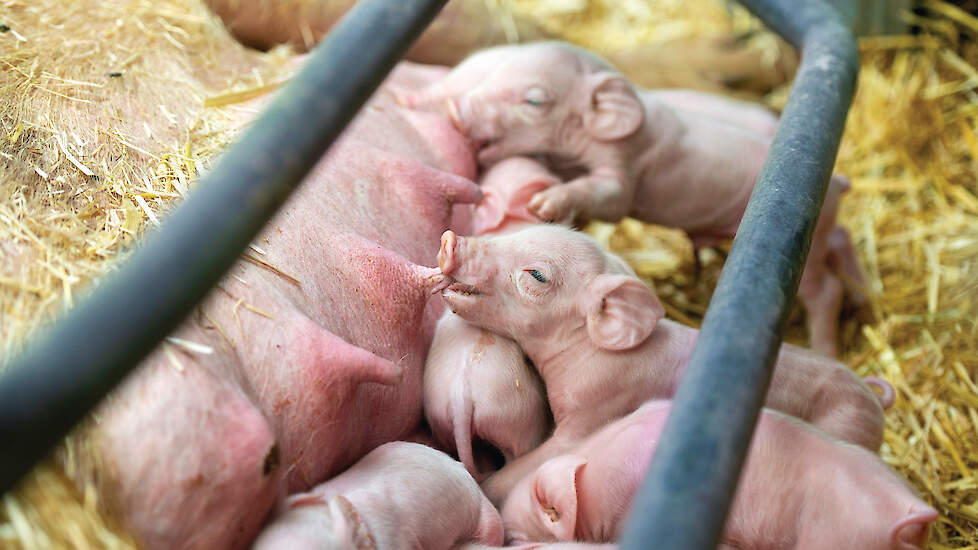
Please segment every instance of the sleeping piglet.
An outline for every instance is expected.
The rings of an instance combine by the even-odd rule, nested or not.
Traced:
[[[424,375],[424,412],[435,439],[442,448],[456,451],[464,467],[478,480],[499,467],[498,458],[510,461],[536,448],[544,439],[550,428],[550,415],[539,376],[526,362],[522,349],[514,341],[470,324],[447,310],[436,327],[435,337],[426,360]]]
[[[280,513],[263,531],[253,546],[255,550],[448,550],[470,541],[499,546],[504,540],[499,514],[480,491],[477,484],[461,465],[440,451],[416,443],[392,442],[376,448],[343,473],[308,492],[289,497]]]
[[[723,113],[741,112],[719,97],[711,102],[697,96],[660,94],[637,89],[611,65],[588,51],[558,41],[489,49],[472,56],[439,81],[404,102],[414,105],[446,105],[449,116],[479,149],[478,159],[487,166],[514,155],[544,155],[555,172],[570,181],[537,191],[528,202],[529,210],[544,221],[572,222],[593,219],[617,221],[626,216],[686,230],[698,247],[734,236],[771,143],[770,134],[747,129],[755,114],[745,114],[743,124],[723,119]],[[829,238],[834,232],[845,231],[835,225],[839,196],[849,187],[846,177],[834,177],[830,182],[798,293],[807,311],[812,347],[832,357],[837,353],[836,335],[843,288],[833,267],[840,264],[861,283],[856,256],[847,238]]]
[[[839,549],[882,550],[920,550],[927,543],[929,524],[937,518],[937,512],[914,495],[910,488],[875,455],[860,447],[836,440],[803,422],[769,409],[762,409],[722,537],[722,548],[746,550],[835,550]],[[652,401],[628,416],[604,427],[570,452],[550,459],[516,486],[501,509],[508,540],[558,540],[613,541],[620,536],[629,509],[656,448],[671,407],[670,401]]]
[[[572,445],[606,423],[632,412],[648,399],[673,396],[699,331],[664,319],[664,309],[651,291],[620,258],[603,251],[592,238],[567,228],[550,225],[536,225],[511,233],[489,237],[460,237],[448,230],[443,236],[438,260],[443,273],[455,279],[441,294],[452,311],[473,324],[515,340],[531,360],[543,380],[556,425],[554,436],[535,450],[507,465],[482,485],[492,501],[498,503],[512,485],[546,459]],[[846,365],[796,347],[784,344],[775,367],[766,405],[806,420],[841,439],[876,451],[882,439],[882,406],[872,391]]]

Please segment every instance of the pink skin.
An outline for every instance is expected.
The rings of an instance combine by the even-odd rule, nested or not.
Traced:
[[[600,544],[578,543],[528,543],[517,545],[504,547],[510,550],[615,550],[619,547],[615,544]],[[455,548],[455,550],[492,550],[500,547],[494,547],[477,544],[466,544]]]
[[[778,122],[778,116],[765,107],[756,103],[738,100],[715,94],[693,90],[671,89],[649,90],[645,92],[676,110],[691,114],[701,115],[752,131],[769,138],[774,136]]]
[[[526,157],[510,157],[495,164],[484,173],[479,182],[484,199],[475,206],[472,221],[472,232],[477,235],[504,233],[519,229],[531,224],[539,223],[539,218],[529,210],[527,206],[531,198],[538,192],[560,184],[560,180],[548,170],[544,164]]]
[[[498,513],[481,492],[477,484],[461,465],[441,452],[415,443],[396,442],[382,445],[364,457],[348,470],[308,492],[290,497],[279,514],[263,532],[253,547],[257,550],[304,548],[383,550],[449,550],[461,543],[474,542],[500,546],[503,541],[502,524]]]
[[[507,463],[537,447],[551,428],[549,409],[539,377],[526,362],[521,347],[510,339],[472,325],[447,310],[439,322],[426,362],[424,376],[424,401],[425,415],[438,447],[457,453],[462,463],[479,481],[499,466],[491,463],[485,449],[473,448],[473,438],[493,446]],[[527,158],[514,157],[496,164],[485,173],[480,181],[484,199],[473,210],[473,230],[479,234],[511,231],[539,221],[525,209],[525,203],[536,190],[560,183],[542,164]]]
[[[763,409],[758,423],[722,538],[724,548],[759,550],[826,550],[844,548],[872,550],[908,550],[925,548],[929,524],[937,519],[937,512],[917,497],[906,484],[875,455],[862,448],[833,439],[810,425],[772,410]],[[652,401],[626,417],[607,425],[571,451],[548,461],[518,484],[501,509],[508,540],[557,540],[614,541],[620,534],[633,498],[644,477],[671,408],[669,401]]]
[[[484,488],[492,501],[499,503],[514,483],[548,458],[562,452],[599,427],[636,409],[648,399],[673,396],[699,331],[662,319],[663,309],[652,293],[619,258],[602,251],[591,238],[568,229],[539,224],[513,233],[486,238],[465,238],[446,231],[438,260],[443,272],[456,280],[442,292],[450,309],[471,323],[517,341],[543,378],[556,426],[554,436],[532,452],[508,464],[485,482]],[[833,435],[875,451],[881,442],[883,418],[879,399],[847,366],[800,348],[784,345],[776,365],[766,405],[810,422]]]
[[[277,429],[290,492],[307,489],[348,465],[380,443],[406,434],[416,424],[418,417],[389,417],[390,410],[413,411],[420,399],[424,344],[433,332],[434,310],[424,311],[427,300],[446,280],[436,269],[417,266],[396,254],[356,235],[337,233],[322,236],[315,250],[319,265],[330,266],[330,287],[320,298],[323,310],[331,313],[318,319],[297,309],[289,295],[269,289],[274,274],[260,274],[258,266],[234,271],[247,285],[232,276],[222,286],[230,298],[208,308],[214,319],[226,319],[225,332],[238,349],[255,354],[242,364],[242,372],[255,392],[258,403]],[[237,299],[246,300],[274,318],[239,311],[234,319]],[[373,311],[373,322],[367,325],[360,320],[364,311]],[[345,342],[369,343],[371,351]],[[341,288],[357,289],[349,294],[335,293]],[[245,338],[258,339],[249,346]]]
[[[769,124],[757,121],[765,117],[725,100],[694,92],[649,92],[638,90],[606,62],[584,50],[563,43],[547,42],[496,48],[476,54],[427,89],[402,101],[413,106],[444,105],[452,121],[479,147],[478,160],[487,166],[514,155],[545,154],[556,173],[572,177],[566,184],[542,189],[529,200],[528,209],[543,220],[565,223],[595,218],[615,222],[626,216],[686,230],[698,247],[734,236],[770,145]],[[840,264],[858,266],[851,246],[834,246],[828,240],[835,227],[838,195],[849,186],[843,178],[834,178],[816,228],[799,295],[809,315],[811,347],[829,356],[837,355],[837,324],[844,287],[831,267]],[[850,273],[858,286],[862,280],[857,269]]]
[[[422,373],[425,356],[444,306],[430,297],[445,280],[438,269],[421,267],[433,264],[442,232],[449,227],[454,205],[479,202],[481,194],[471,179],[476,169],[470,148],[447,119],[400,108],[382,91],[365,107],[339,141],[255,240],[247,255],[255,261],[240,261],[175,335],[198,346],[165,343],[96,413],[101,422],[85,435],[99,456],[93,462],[101,490],[145,548],[218,549],[247,547],[278,499],[285,493],[308,489],[347,467],[379,445],[408,436],[419,426],[422,412]]]
[[[197,355],[166,343],[173,359],[160,352],[135,375],[129,377],[98,410],[98,428],[89,438],[95,457],[85,468],[98,468],[95,478],[101,482],[101,498],[133,528],[145,548],[246,548],[261,524],[284,493],[280,448],[271,425],[238,385],[227,377],[215,355]],[[179,335],[185,339],[200,341],[201,329],[190,326]]]
[[[268,525],[264,528],[252,548],[258,550],[375,550],[373,537],[359,513],[349,500],[340,494],[328,500],[318,499],[310,499],[306,501],[293,502]]]
[[[550,429],[548,408],[540,378],[525,361],[523,352],[515,342],[470,324],[447,310],[439,323],[426,361],[424,373],[424,399],[425,415],[439,447],[456,452],[469,473],[480,481],[495,468],[485,450],[473,446],[474,439],[495,447],[507,463],[539,446]]]

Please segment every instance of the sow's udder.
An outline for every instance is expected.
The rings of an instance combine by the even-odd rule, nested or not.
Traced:
[[[442,233],[450,227],[455,205],[477,203],[482,196],[474,182],[475,162],[467,143],[446,118],[407,112],[381,89],[255,240],[254,261],[239,262],[176,334],[209,355],[164,343],[108,401],[90,435],[103,459],[90,461],[100,469],[100,489],[146,548],[240,548],[247,547],[284,494],[313,486],[343,471],[378,445],[408,436],[421,421],[422,367],[442,305],[431,297],[443,279],[434,266]],[[350,345],[340,355],[331,342]],[[234,121],[242,128],[249,120]]]

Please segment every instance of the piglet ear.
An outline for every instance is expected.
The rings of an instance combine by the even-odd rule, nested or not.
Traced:
[[[488,189],[483,191],[483,200],[475,206],[472,218],[472,229],[474,234],[481,235],[485,233],[494,231],[500,227],[505,219],[506,215],[506,206],[502,198],[498,197],[494,191]]]
[[[328,506],[333,528],[333,535],[336,540],[344,542],[344,547],[348,546],[356,550],[376,550],[376,543],[374,537],[369,527],[363,520],[354,505],[346,497],[338,495],[329,500]]]
[[[530,212],[527,206],[534,195],[553,186],[560,184],[560,180],[553,176],[538,175],[518,185],[509,197],[492,188],[483,190],[483,200],[475,208],[472,222],[473,234],[480,235],[499,229],[507,219],[511,219],[534,222],[539,222],[539,218]]]
[[[532,197],[538,193],[561,183],[555,176],[546,176],[540,175],[533,178],[520,185],[515,191],[509,199],[507,209],[512,216],[518,213],[527,214],[526,208]]]
[[[586,292],[583,312],[586,316],[587,331],[593,343],[601,348],[611,350],[626,350],[636,347],[647,339],[658,322],[664,315],[664,308],[652,291],[643,283],[633,277],[622,275],[601,275],[592,282]]]
[[[929,524],[937,519],[938,515],[936,510],[928,506],[922,509],[915,510],[895,524],[890,532],[891,546],[892,550],[921,550],[925,548],[929,535]]]
[[[587,461],[582,457],[571,455],[564,455],[551,459],[540,466],[534,475],[533,484],[534,497],[536,501],[540,524],[550,531],[557,540],[574,540],[577,520],[578,496],[577,492],[579,476]]]
[[[625,138],[636,132],[640,127],[644,119],[645,113],[644,107],[631,85],[622,75],[611,72],[601,72],[588,77],[591,88],[589,96],[590,104],[584,109],[583,116],[584,126],[593,137],[603,141],[611,141]]]

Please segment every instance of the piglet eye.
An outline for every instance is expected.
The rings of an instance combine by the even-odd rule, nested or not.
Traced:
[[[542,283],[548,282],[547,278],[539,271],[534,269],[524,270],[524,271],[530,274],[533,278]]]
[[[546,92],[542,89],[538,87],[534,87],[527,91],[524,97],[524,103],[537,107],[545,105],[548,100]]]

